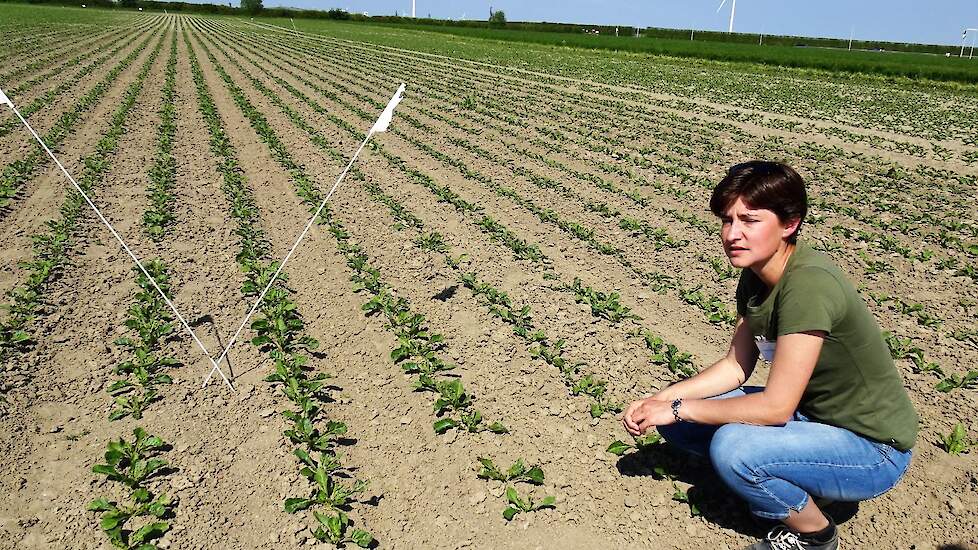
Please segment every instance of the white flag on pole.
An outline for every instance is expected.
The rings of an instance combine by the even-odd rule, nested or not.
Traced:
[[[11,107],[12,109],[13,105],[10,100],[5,94],[1,88],[0,90],[0,104],[3,104]]]
[[[405,84],[402,83],[391,99],[386,107],[370,131],[370,133],[386,132],[393,116],[394,109],[403,98],[402,96],[405,89]]]

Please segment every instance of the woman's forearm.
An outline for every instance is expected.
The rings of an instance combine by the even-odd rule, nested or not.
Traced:
[[[783,425],[790,419],[793,413],[777,403],[762,391],[742,396],[719,400],[701,399],[684,400],[680,408],[680,416],[683,420],[698,423],[712,425],[720,425],[730,423],[736,423],[760,425]]]
[[[688,379],[678,382],[667,387],[655,394],[654,398],[662,400],[672,400],[677,398],[692,399],[700,399],[714,396],[725,393],[738,387],[743,383],[744,373],[740,366],[725,357]]]

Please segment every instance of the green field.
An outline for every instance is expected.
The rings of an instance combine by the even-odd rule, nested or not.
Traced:
[[[978,82],[978,63],[954,57],[947,58],[942,55],[904,52],[849,51],[832,48],[750,44],[681,39],[599,35],[447,26],[390,24],[391,27],[493,40],[653,54],[727,61],[755,63],[784,67],[811,68],[833,72],[837,71],[911,78],[953,81],[972,83]]]

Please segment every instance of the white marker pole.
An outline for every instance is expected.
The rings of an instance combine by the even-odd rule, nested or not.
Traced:
[[[44,150],[52,159],[58,167],[92,209],[125,251],[131,258],[161,296],[183,325],[200,349],[210,360],[213,366],[211,373],[216,368],[229,388],[233,390],[233,385],[210,355],[206,348],[183,317],[158,285],[154,279],[97,207],[44,142],[1,89],[0,90],[0,103],[8,106],[28,129]]]
[[[345,177],[350,169],[369,140],[375,133],[386,132],[392,119],[394,109],[403,98],[405,84],[402,83],[360,145],[346,167],[337,178],[334,184],[300,234],[270,280],[262,291],[254,304],[231,338],[209,374],[204,379],[202,387],[207,385],[215,369],[219,370],[219,365],[224,359],[239,336],[241,332],[260,305],[265,296],[274,284],[286,264],[320,215],[327,202]]]

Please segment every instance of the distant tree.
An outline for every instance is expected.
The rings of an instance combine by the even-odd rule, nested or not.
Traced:
[[[256,14],[262,10],[263,8],[262,0],[240,0],[241,9],[248,13],[252,14]]]
[[[137,7],[137,0],[119,0],[118,4],[120,7],[129,8],[133,8]]]
[[[493,12],[489,20],[489,25],[492,27],[504,27],[506,24],[506,17],[504,11],[498,10]]]

